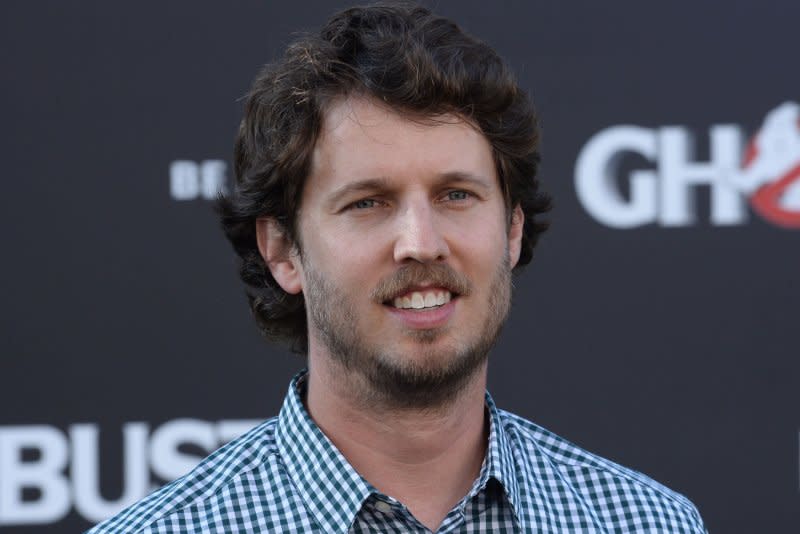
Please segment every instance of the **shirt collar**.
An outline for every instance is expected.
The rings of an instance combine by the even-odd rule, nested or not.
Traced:
[[[296,489],[323,530],[332,534],[347,533],[366,499],[377,490],[361,477],[310,417],[303,404],[301,396],[304,389],[308,371],[302,371],[293,378],[279,415],[276,430],[277,447]],[[489,479],[493,478],[500,482],[519,522],[520,487],[517,480],[512,448],[493,399],[487,391],[485,398],[490,420],[490,430],[486,458],[479,477],[468,495],[472,496],[485,487]]]
[[[520,510],[520,489],[515,466],[513,448],[502,422],[499,411],[487,390],[485,400],[490,420],[490,432],[485,467],[482,471],[479,482],[481,487],[485,486],[489,478],[494,478],[503,486],[506,496],[519,523],[521,517]]]
[[[276,444],[295,488],[323,531],[333,534],[346,533],[365,501],[374,490],[354,469],[311,419],[302,402],[301,393],[305,385],[306,371],[302,371],[292,380],[278,418],[276,430]]]

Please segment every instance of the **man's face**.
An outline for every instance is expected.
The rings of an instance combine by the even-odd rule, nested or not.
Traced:
[[[477,129],[457,117],[448,114],[424,121],[406,119],[365,97],[339,100],[327,113],[304,191],[298,220],[301,254],[296,261],[309,316],[309,348],[312,359],[321,354],[358,376],[375,399],[407,406],[428,405],[451,398],[485,363],[485,359],[508,312],[510,300],[510,272],[519,257],[522,215],[518,208],[510,226],[489,143]]]

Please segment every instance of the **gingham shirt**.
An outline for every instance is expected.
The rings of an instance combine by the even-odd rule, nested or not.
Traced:
[[[306,376],[302,373],[293,380],[278,417],[270,419],[212,454],[189,473],[88,532],[95,534],[139,533],[144,534],[171,533],[429,533],[400,502],[379,492],[360,476],[310,418],[301,400]],[[706,532],[699,514],[690,501],[641,474],[591,454],[532,423],[496,408],[487,392],[486,405],[490,420],[488,451],[479,475],[468,494],[447,514],[437,533],[663,533],[700,534]]]

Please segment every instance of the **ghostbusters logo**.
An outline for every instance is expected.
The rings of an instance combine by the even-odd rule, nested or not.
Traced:
[[[588,213],[599,222],[613,228],[633,228],[648,224],[670,227],[692,226],[698,223],[697,187],[707,187],[709,192],[708,222],[714,226],[730,226],[746,224],[752,213],[773,225],[789,229],[800,229],[800,105],[787,101],[767,113],[759,129],[748,141],[742,127],[735,124],[720,124],[709,127],[707,159],[695,157],[697,145],[694,131],[684,126],[667,126],[652,128],[629,125],[610,126],[593,135],[580,151],[576,163],[575,182],[578,199]],[[650,168],[636,168],[623,175],[624,163],[632,153],[651,163]]]

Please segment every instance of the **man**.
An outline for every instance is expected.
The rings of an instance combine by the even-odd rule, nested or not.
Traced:
[[[494,51],[423,8],[402,3],[345,10],[333,17],[318,35],[292,43],[283,59],[268,68],[254,81],[236,144],[236,191],[221,202],[223,225],[240,258],[254,316],[267,338],[284,340],[307,356],[309,370],[292,380],[281,414],[216,452],[191,471],[92,532],[506,532],[591,533],[624,532],[702,533],[702,521],[691,502],[643,476],[590,454],[527,421],[497,409],[485,391],[488,355],[510,308],[512,270],[529,262],[549,203],[535,179],[538,159],[535,119],[530,102]]]

